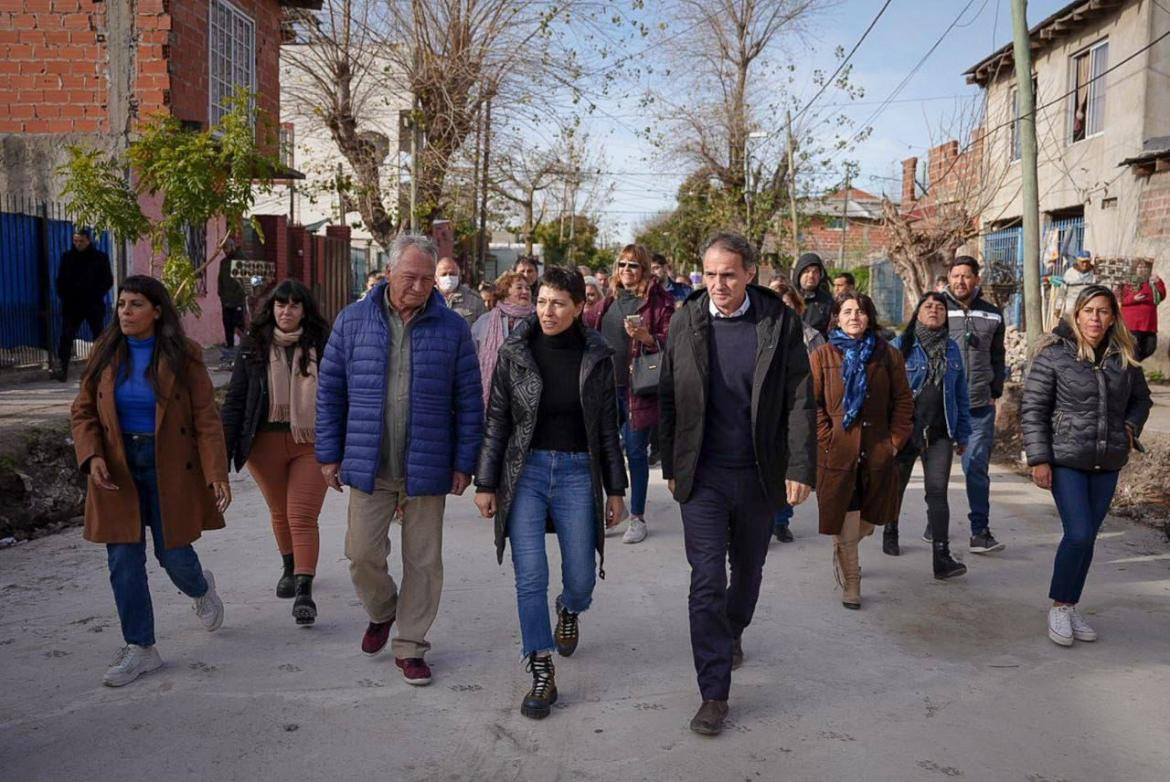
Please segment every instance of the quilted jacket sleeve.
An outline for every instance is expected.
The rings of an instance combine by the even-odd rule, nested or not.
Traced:
[[[1129,367],[1127,371],[1131,374],[1132,380],[1131,392],[1126,409],[1125,424],[1132,432],[1134,438],[1140,437],[1152,406],[1151,394],[1144,373],[1140,367]]]
[[[993,377],[990,388],[992,399],[997,399],[1002,396],[1004,384],[1007,378],[1005,336],[1006,330],[1004,322],[1001,318],[993,336],[990,355]]]
[[[346,367],[346,325],[349,311],[343,311],[337,318],[319,365],[316,407],[315,455],[319,464],[336,464],[342,461],[344,451],[345,429],[348,411],[348,393]]]
[[[493,372],[483,432],[483,441],[479,453],[478,465],[476,470],[475,483],[477,490],[481,492],[494,492],[499,486],[507,444],[511,434],[513,424],[511,416],[511,381],[507,360],[499,360],[496,365]]]
[[[456,449],[454,469],[470,476],[475,470],[482,439],[484,410],[480,371],[474,343],[466,323],[460,323],[460,335],[456,358],[454,408],[456,423]]]
[[[1053,437],[1051,422],[1056,399],[1057,374],[1056,359],[1058,352],[1057,347],[1049,347],[1039,351],[1027,373],[1020,408],[1021,427],[1028,466],[1052,463],[1054,458],[1052,441]]]

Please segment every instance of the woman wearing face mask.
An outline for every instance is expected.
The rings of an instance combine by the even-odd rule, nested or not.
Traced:
[[[314,455],[318,363],[328,338],[329,325],[321,316],[309,289],[292,279],[279,283],[261,306],[243,341],[221,412],[228,455],[238,471],[246,465],[266,500],[283,569],[275,591],[278,598],[294,598],[292,613],[297,625],[312,625],[318,613],[311,592],[319,554],[318,519],[327,488]]]
[[[532,287],[521,273],[514,271],[507,271],[496,280],[497,305],[473,325],[471,332],[476,348],[480,368],[485,407],[489,398],[491,380],[500,348],[514,329],[534,312],[532,292]]]
[[[436,285],[449,307],[466,319],[470,327],[486,312],[483,300],[479,294],[461,281],[460,268],[454,259],[445,256],[436,264]]]
[[[1096,536],[1111,504],[1121,468],[1127,463],[1131,449],[1142,450],[1138,439],[1151,409],[1150,391],[1136,356],[1134,340],[1121,317],[1119,304],[1112,290],[1092,284],[1079,293],[1072,312],[1041,343],[1027,372],[1020,412],[1025,451],[1035,485],[1051,491],[1065,531],[1056,554],[1049,595],[1053,602],[1048,615],[1048,637],[1059,646],[1072,646],[1074,641],[1093,642],[1098,636],[1077,610],[1092,558]]]
[[[627,484],[619,440],[611,351],[602,336],[580,323],[586,291],[578,271],[556,267],[548,269],[540,281],[536,316],[521,323],[502,346],[490,390],[484,439],[476,476],[476,504],[485,518],[495,518],[496,550],[501,562],[507,540],[511,544],[522,638],[522,653],[534,681],[520,708],[523,715],[538,719],[547,716],[558,697],[550,651],[569,657],[576,650],[579,634],[578,615],[589,607],[595,582],[595,554],[603,554],[604,530],[619,523],[625,515],[623,495]],[[549,624],[548,567],[545,542],[546,522],[552,519],[562,560],[562,591],[555,601],[557,620],[555,632]]]
[[[599,317],[600,331],[614,352],[615,384],[624,422],[623,436],[631,478],[631,517],[622,542],[635,545],[646,538],[645,505],[649,474],[649,455],[651,431],[658,423],[658,397],[656,393],[635,394],[630,383],[632,365],[639,355],[661,352],[665,347],[671,317],[675,311],[674,300],[651,273],[651,255],[645,246],[631,243],[619,253],[611,280],[612,293],[602,303]]]
[[[926,293],[905,329],[893,344],[902,353],[915,403],[913,431],[910,440],[899,454],[899,499],[903,498],[915,463],[920,457],[923,463],[925,497],[933,551],[932,565],[935,578],[946,579],[966,574],[966,566],[954,560],[949,551],[949,520],[948,487],[955,448],[961,454],[971,434],[969,397],[960,348],[954,340],[949,339],[947,298],[939,293]],[[900,555],[897,520],[885,526],[883,533],[883,552],[890,555]]]
[[[865,294],[845,293],[834,302],[831,313],[838,325],[829,335],[829,343],[812,352],[810,363],[817,409],[818,435],[817,493],[819,510],[819,532],[834,536],[834,570],[844,590],[841,604],[853,610],[861,607],[858,541],[873,532],[874,526],[896,518],[899,499],[896,456],[911,435],[914,405],[902,355],[877,335],[879,326],[873,301]]]
[[[110,578],[125,643],[102,680],[106,686],[122,686],[163,665],[155,644],[153,611],[146,569],[146,529],[150,530],[156,558],[174,585],[189,598],[203,627],[210,632],[220,628],[225,612],[211,572],[203,568],[191,544],[206,530],[224,528],[223,515],[231,501],[222,428],[215,408],[214,388],[202,359],[202,348],[185,337],[179,315],[162,283],[150,276],[128,276],[117,289],[116,316],[97,341],[82,378],[79,394],[72,407],[71,424],[78,465],[88,475],[84,539],[106,544]]]

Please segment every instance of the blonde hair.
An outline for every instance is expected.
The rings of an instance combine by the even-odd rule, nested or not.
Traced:
[[[1136,357],[1136,345],[1133,337],[1121,316],[1120,308],[1115,295],[1109,289],[1102,286],[1093,285],[1084,289],[1077,299],[1073,310],[1065,318],[1077,340],[1077,358],[1091,364],[1096,362],[1094,347],[1084,336],[1078,324],[1077,317],[1083,308],[1094,298],[1105,297],[1109,301],[1113,316],[1113,321],[1105,336],[1108,346],[1121,354],[1125,365],[1138,368],[1140,364]]]
[[[616,296],[618,291],[623,289],[617,264],[622,261],[635,260],[641,268],[641,276],[637,290],[633,291],[638,297],[644,297],[652,279],[651,270],[651,254],[645,246],[640,244],[627,244],[619,253],[615,260],[610,278],[610,286],[612,294]]]
[[[524,277],[519,271],[509,270],[501,274],[495,281],[495,291],[498,298],[501,302],[507,300],[510,295],[510,289],[517,280],[524,280]]]

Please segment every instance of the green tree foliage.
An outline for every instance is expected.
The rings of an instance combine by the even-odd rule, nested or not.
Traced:
[[[235,96],[228,111],[218,123],[203,131],[186,130],[178,120],[168,115],[155,115],[145,124],[123,155],[112,157],[93,148],[70,146],[69,159],[58,171],[67,179],[62,194],[68,212],[78,223],[113,232],[115,236],[133,243],[147,238],[153,253],[151,272],[161,267],[161,277],[180,312],[198,314],[197,281],[210,265],[223,256],[228,238],[238,236],[258,194],[268,192],[279,164],[268,150],[274,149],[270,123],[255,126],[261,120],[250,94],[242,91]],[[186,235],[188,227],[223,221],[227,228],[224,240],[197,265],[187,256]],[[142,207],[143,197],[162,198],[159,218],[148,216]],[[259,224],[252,218],[252,227],[260,234]],[[123,175],[129,170],[130,181]]]
[[[612,259],[604,248],[598,248],[599,229],[596,223],[586,215],[577,215],[565,219],[563,227],[560,221],[553,221],[540,224],[534,233],[534,240],[543,245],[543,260],[546,265],[584,265],[594,268],[609,265]],[[574,224],[571,231],[569,223],[571,219]]]

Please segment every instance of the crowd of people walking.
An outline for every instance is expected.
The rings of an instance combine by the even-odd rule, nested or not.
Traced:
[[[389,646],[406,683],[425,686],[434,676],[426,657],[443,587],[442,540],[447,498],[473,488],[479,514],[493,520],[496,559],[510,547],[524,667],[532,683],[519,708],[524,716],[543,719],[559,697],[552,653],[568,658],[578,649],[598,576],[604,579],[606,533],[624,523],[623,544],[647,540],[647,491],[653,449],[679,511],[691,577],[688,604],[691,645],[701,703],[689,726],[698,734],[717,735],[727,717],[733,671],[742,664],[771,539],[790,542],[793,509],[816,494],[819,533],[833,537],[824,573],[835,572],[845,609],[862,608],[860,542],[881,526],[883,553],[900,556],[899,520],[913,466],[922,461],[933,577],[947,581],[968,572],[951,550],[948,490],[954,455],[961,456],[969,508],[969,553],[989,554],[1005,548],[990,531],[989,466],[996,412],[1006,377],[1003,313],[981,296],[979,261],[960,255],[950,264],[945,290],[925,294],[900,335],[883,330],[874,304],[849,273],[831,275],[813,252],[799,257],[790,280],[759,286],[756,249],[737,233],[717,233],[701,250],[699,278],[673,277],[668,260],[635,243],[619,251],[610,274],[540,265],[525,257],[485,289],[467,286],[458,264],[423,236],[400,235],[388,249],[387,271],[329,325],[309,289],[293,279],[277,283],[247,325],[220,411],[200,347],[188,339],[165,287],[152,277],[130,276],[117,286],[116,315],[97,340],[71,413],[78,463],[88,477],[85,538],[107,546],[110,580],[125,642],[102,681],[122,686],[161,666],[145,564],[148,528],[157,560],[209,632],[224,622],[224,604],[193,546],[204,531],[223,528],[231,499],[227,470],[248,468],[267,505],[280,564],[274,595],[291,601],[295,624],[312,625],[319,616],[312,589],[320,551],[319,517],[328,490],[349,491],[345,548],[352,584],[368,619],[359,648],[372,656]],[[1138,449],[1151,398],[1140,368],[1141,338],[1127,327],[1126,308],[1139,298],[1165,295],[1159,282],[1123,294],[1088,283],[1031,361],[1020,412],[1034,483],[1051,491],[1064,528],[1052,575],[1047,635],[1062,647],[1098,638],[1078,610],[1097,535],[1130,452]],[[547,534],[561,550],[561,581],[550,608]],[[401,584],[391,578],[389,527],[401,524]]]

